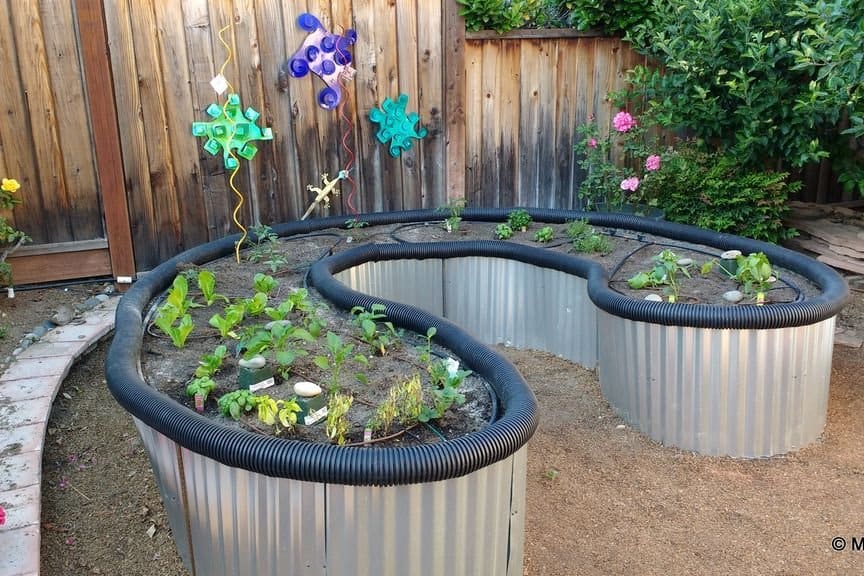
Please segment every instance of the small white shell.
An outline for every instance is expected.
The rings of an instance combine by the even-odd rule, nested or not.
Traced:
[[[692,265],[693,261],[691,258],[681,258],[677,260],[677,265],[682,266],[687,266]]]
[[[663,299],[660,295],[651,293],[653,294],[648,294],[644,299],[648,301],[657,302],[661,302],[664,300]]]
[[[306,398],[316,397],[322,393],[322,389],[317,384],[306,381],[301,381],[294,384],[293,389],[294,393],[298,396]]]
[[[723,293],[723,298],[727,301],[731,303],[736,303],[742,300],[744,296],[743,293],[737,290],[731,290]]]
[[[731,260],[736,258],[742,255],[742,252],[739,250],[729,250],[724,252],[720,255],[721,259]]]
[[[262,368],[266,363],[266,359],[260,355],[256,355],[249,359],[241,359],[237,362],[241,368],[256,369]]]

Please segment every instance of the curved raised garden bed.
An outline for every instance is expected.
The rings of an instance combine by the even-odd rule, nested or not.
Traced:
[[[146,306],[172,282],[178,263],[202,263],[232,252],[235,236],[181,254],[138,281],[118,305],[116,334],[105,366],[110,389],[121,404],[134,416],[151,457],[181,555],[193,573],[318,574],[397,573],[406,566],[423,566],[427,574],[513,574],[521,571],[526,443],[536,427],[535,400],[515,368],[480,341],[549,350],[588,367],[599,367],[601,389],[615,410],[627,421],[657,441],[702,453],[754,457],[783,453],[815,441],[824,426],[830,372],[834,318],[848,297],[844,280],[826,266],[791,251],[763,243],[674,224],[618,215],[529,209],[536,221],[555,223],[586,217],[595,225],[653,234],[723,250],[764,251],[773,263],[802,275],[819,286],[820,294],[787,304],[731,307],[660,303],[634,299],[610,289],[606,269],[589,259],[507,242],[491,241],[363,245],[320,261],[310,269],[310,283],[340,308],[385,301],[393,323],[420,333],[436,325],[437,339],[491,384],[499,399],[498,418],[482,430],[451,441],[410,447],[356,448],[319,445],[257,435],[217,424],[159,394],[144,382],[137,369]],[[371,225],[440,220],[441,215],[429,210],[361,216]],[[341,218],[278,225],[274,231],[285,237],[343,225]],[[504,221],[508,210],[465,210],[465,220]]]

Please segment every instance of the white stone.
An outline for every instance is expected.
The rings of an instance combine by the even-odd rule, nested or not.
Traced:
[[[729,250],[722,253],[720,257],[725,260],[733,260],[742,255],[742,252],[739,250]]]
[[[314,397],[320,395],[322,391],[321,387],[312,382],[305,381],[301,381],[294,384],[293,389],[294,393],[298,396],[306,398]]]
[[[677,260],[677,265],[681,266],[683,267],[692,265],[693,261],[691,258],[679,258],[681,259]]]
[[[240,359],[238,363],[241,368],[255,369],[259,369],[265,366],[266,362],[265,356],[257,355],[249,359]]]
[[[648,294],[644,299],[648,301],[655,302],[661,302],[664,300],[663,299],[660,295],[652,293],[653,294]]]
[[[743,293],[737,290],[731,290],[723,293],[723,298],[727,301],[731,303],[736,303],[742,300],[744,296]]]

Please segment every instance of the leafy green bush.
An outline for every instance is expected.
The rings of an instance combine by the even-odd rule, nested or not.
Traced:
[[[653,18],[653,7],[651,3],[643,0],[618,0],[614,1],[604,0],[567,0],[557,2],[560,9],[566,11],[569,26],[574,27],[580,30],[595,29],[603,30],[606,34],[613,35],[623,34],[639,23],[650,22]]]
[[[652,184],[656,189],[658,206],[663,209],[667,220],[691,224],[716,231],[732,233],[756,239],[774,242],[795,236],[797,232],[784,226],[783,218],[788,211],[788,195],[800,189],[801,183],[787,181],[788,173],[745,169],[733,154],[701,151],[695,143],[685,142],[664,153],[662,169],[652,173]]]
[[[630,101],[647,102],[648,111],[662,126],[682,129],[721,150],[726,150],[750,167],[779,166],[797,167],[831,156],[843,182],[850,188],[857,186],[864,192],[864,168],[851,157],[858,144],[851,140],[864,134],[864,67],[859,41],[864,33],[864,4],[857,0],[822,0],[810,4],[780,0],[653,0],[654,20],[636,24],[626,35],[636,51],[653,59],[663,71],[638,65],[631,73]]]
[[[459,12],[465,19],[466,29],[470,31],[485,30],[495,30],[498,34],[522,27],[531,22],[542,8],[544,0],[456,0],[462,7]]]

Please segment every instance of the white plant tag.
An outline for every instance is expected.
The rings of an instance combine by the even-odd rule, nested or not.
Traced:
[[[314,424],[324,418],[328,415],[328,408],[329,407],[325,406],[315,411],[308,414],[304,417],[304,424],[307,426]]]
[[[249,386],[249,392],[255,392],[259,390],[265,389],[275,385],[275,380],[274,377],[272,377]]]

